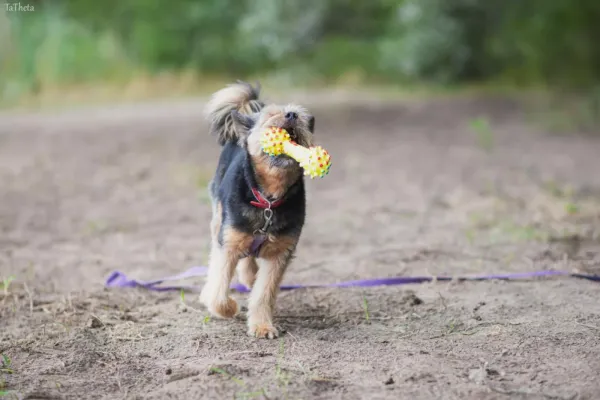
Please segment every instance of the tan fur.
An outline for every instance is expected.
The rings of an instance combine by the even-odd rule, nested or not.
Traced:
[[[274,259],[278,257],[286,255],[286,253],[294,249],[298,241],[298,237],[286,236],[281,236],[279,237],[271,237],[268,241],[263,244],[261,251],[261,258],[270,259]]]
[[[232,318],[238,313],[239,309],[237,302],[232,298],[228,297],[226,301],[221,303],[216,304],[214,309],[216,314],[224,318]]]
[[[263,338],[274,339],[278,337],[279,333],[277,329],[271,324],[255,324],[250,327],[248,334],[255,337],[259,338]]]
[[[297,132],[297,143],[305,147],[309,147],[313,145],[313,135],[308,129],[310,114],[304,107],[293,104],[286,105],[288,106],[268,105],[262,109],[254,127],[248,137],[247,146],[249,153],[254,156],[258,156],[263,154],[260,142],[260,138],[265,130],[271,127],[276,127],[285,128],[286,123],[285,114],[289,112],[293,112],[297,113],[299,118],[295,128]]]
[[[229,252],[235,253],[236,255],[240,255],[246,252],[250,247],[252,243],[253,239],[252,235],[242,232],[238,231],[231,227],[226,227],[223,231],[223,247]]]
[[[238,307],[236,301],[229,296],[229,287],[239,255],[220,246],[215,239],[213,240],[211,250],[207,280],[199,299],[204,303],[212,315],[223,318],[232,318],[238,311]]]
[[[290,260],[290,256],[296,246],[298,239],[294,237],[284,236],[265,243],[261,251],[261,258],[257,260],[259,267],[255,282],[249,299],[248,324],[249,329],[248,334],[252,336],[263,338],[274,338],[278,336],[278,332],[273,323],[273,315],[276,297],[284,274]]]
[[[285,114],[289,112],[294,112],[298,114],[299,120],[295,127],[297,139],[298,143],[307,147],[312,145],[312,135],[308,130],[308,125],[310,116],[307,110],[303,107],[291,104],[286,106],[270,105],[263,108],[258,119],[247,140],[247,145],[248,151],[251,156],[257,177],[258,182],[264,195],[273,198],[279,198],[283,196],[287,190],[301,175],[302,171],[299,165],[286,168],[279,168],[272,165],[269,158],[262,150],[260,142],[260,138],[265,130],[271,127],[285,127],[286,123]]]
[[[302,172],[300,168],[288,168],[284,169],[275,167],[270,164],[266,155],[262,154],[257,156],[252,156],[253,164],[255,168],[256,177],[264,195],[275,199],[280,198],[284,195],[292,184],[297,181]]]
[[[237,267],[238,280],[245,286],[249,289],[253,287],[258,269],[255,257],[249,256],[242,259],[238,262]]]
[[[276,297],[284,274],[290,259],[288,252],[284,251],[274,258],[261,258],[257,260],[259,267],[255,283],[252,289],[248,303],[248,334],[260,338],[274,338],[279,335],[278,331],[273,324],[273,315]],[[282,250],[277,245],[277,250]]]
[[[238,311],[237,302],[228,295],[230,284],[237,264],[240,258],[249,247],[252,241],[252,236],[238,231],[232,228],[228,227],[223,230],[223,246],[219,245],[217,238],[213,238],[211,249],[207,281],[201,293],[200,299],[207,307],[212,314],[218,317],[227,318],[233,317]]]
[[[270,235],[262,247],[260,254],[261,257],[270,259],[284,254],[292,250],[297,245],[298,239],[290,236],[278,237]],[[250,255],[240,260],[237,265],[238,280],[248,288],[252,288],[256,279],[256,275],[258,271],[258,265],[256,259]]]

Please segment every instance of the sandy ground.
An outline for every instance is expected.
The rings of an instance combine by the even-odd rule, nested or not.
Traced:
[[[276,323],[286,332],[279,341],[258,340],[246,336],[243,316],[230,322],[210,319],[193,294],[157,293],[128,289],[105,290],[103,281],[115,268],[139,279],[159,278],[207,261],[210,210],[205,192],[219,152],[214,140],[207,136],[199,100],[53,114],[0,114],[0,277],[6,281],[0,293],[0,352],[5,356],[0,374],[0,391],[6,398],[27,399],[585,399],[600,399],[600,284],[569,278],[553,278],[515,282],[439,283],[395,287],[297,290],[279,295]],[[319,142],[331,152],[334,163],[329,177],[308,183],[308,218],[295,261],[285,279],[286,283],[334,282],[349,279],[436,274],[452,275],[562,269],[600,273],[600,136],[552,135],[531,124],[519,105],[503,99],[468,98],[405,102],[321,103],[303,99],[316,115]],[[246,296],[236,295],[243,305]]]

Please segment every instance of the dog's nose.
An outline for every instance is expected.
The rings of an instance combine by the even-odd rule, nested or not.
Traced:
[[[294,112],[289,112],[285,114],[285,116],[286,120],[290,121],[294,121],[298,118],[298,114]]]

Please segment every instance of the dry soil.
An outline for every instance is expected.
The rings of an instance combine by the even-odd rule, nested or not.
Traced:
[[[4,354],[0,390],[9,399],[438,399],[600,399],[600,284],[571,278],[551,278],[519,281],[451,282],[392,287],[298,290],[279,294],[276,322],[285,333],[274,342],[246,337],[243,316],[231,321],[211,320],[192,293],[156,293],[131,289],[104,289],[104,280],[115,269],[141,279],[159,278],[207,261],[210,209],[205,191],[218,156],[218,146],[206,132],[201,99],[55,113],[0,113],[0,277],[5,280],[0,295],[0,353]],[[309,96],[300,100],[315,112],[318,140],[333,156],[331,175],[308,183],[308,219],[295,260],[285,279],[285,283],[321,283],[366,278],[419,275],[462,275],[554,269],[600,273],[600,136],[554,135],[533,123],[520,104],[500,98],[458,97],[412,101],[317,101]],[[235,294],[243,305],[246,296]]]

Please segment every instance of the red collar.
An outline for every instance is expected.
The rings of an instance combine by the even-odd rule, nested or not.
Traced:
[[[270,209],[275,208],[279,206],[283,203],[283,198],[281,198],[273,202],[270,202],[266,199],[264,197],[257,188],[252,188],[252,192],[256,200],[257,201],[251,201],[250,204],[256,207],[264,209]]]

